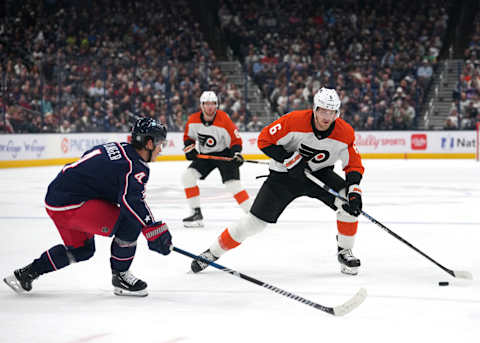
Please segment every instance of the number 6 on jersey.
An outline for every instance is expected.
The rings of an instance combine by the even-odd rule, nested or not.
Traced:
[[[277,123],[277,124],[273,126],[269,129],[269,133],[272,135],[276,135],[275,134],[279,129],[280,131],[282,127],[280,123]]]

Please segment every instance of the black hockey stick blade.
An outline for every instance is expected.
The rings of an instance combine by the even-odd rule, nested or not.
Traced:
[[[362,215],[388,233],[406,245],[424,257],[452,276],[458,278],[460,278],[472,280],[473,278],[472,274],[467,271],[456,271],[448,268],[442,265],[419,249],[397,234],[378,221],[367,213],[361,210]],[[326,191],[344,202],[348,203],[348,200],[342,196],[337,192],[324,183],[309,172],[305,171],[306,177]]]
[[[177,247],[172,246],[171,250],[199,261],[206,263],[215,268],[250,282],[279,294],[300,302],[304,304],[335,316],[343,316],[355,309],[365,300],[367,293],[365,289],[361,288],[353,297],[343,304],[335,307],[330,307],[319,304],[302,297],[269,284],[239,272],[203,258],[203,257],[194,254]]]
[[[264,161],[250,160],[245,160],[245,162],[249,163],[260,164],[269,165],[269,162],[268,161]]]

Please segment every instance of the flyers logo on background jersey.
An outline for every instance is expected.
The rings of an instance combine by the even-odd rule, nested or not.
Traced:
[[[314,163],[321,163],[329,159],[330,153],[326,150],[318,150],[310,147],[304,144],[301,144],[299,150],[300,154],[308,161],[310,161]]]
[[[210,148],[215,146],[217,142],[216,143],[216,139],[212,136],[204,134],[200,134],[199,132],[198,137],[198,138],[200,145],[210,147]]]

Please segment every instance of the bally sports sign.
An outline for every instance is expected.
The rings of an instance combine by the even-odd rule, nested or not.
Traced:
[[[356,146],[364,158],[475,158],[475,153],[477,142],[477,133],[473,131],[360,131],[356,132]],[[12,167],[57,164],[63,164],[79,158],[83,152],[98,144],[103,144],[110,141],[129,141],[129,133],[84,133],[80,134],[0,134],[0,167]],[[168,133],[168,141],[160,160],[183,160],[183,132]],[[258,132],[241,132],[243,143],[243,154],[252,159],[266,157],[257,147]]]

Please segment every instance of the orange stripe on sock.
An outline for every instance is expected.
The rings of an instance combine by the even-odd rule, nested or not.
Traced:
[[[194,197],[199,196],[200,193],[199,188],[198,186],[193,186],[195,187],[185,188],[185,192],[187,199]]]
[[[218,238],[218,241],[221,248],[225,250],[229,250],[234,248],[240,245],[240,243],[234,240],[231,236],[226,228]]]
[[[242,191],[234,195],[234,197],[238,203],[239,204],[240,204],[249,199],[249,196],[245,189]]]
[[[353,236],[356,234],[358,225],[358,221],[354,222],[348,222],[338,221],[337,219],[337,224],[338,232],[346,236]]]

